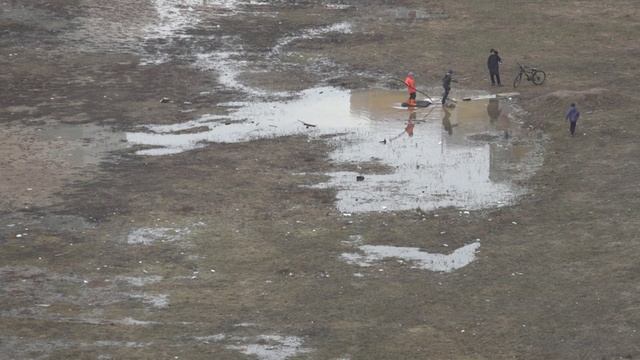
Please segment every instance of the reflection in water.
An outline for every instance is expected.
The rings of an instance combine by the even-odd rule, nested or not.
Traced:
[[[372,120],[367,128],[361,129],[340,138],[331,157],[337,163],[358,163],[376,161],[391,168],[392,172],[367,174],[364,181],[354,181],[358,173],[345,171],[330,173],[331,179],[318,187],[337,188],[337,208],[344,212],[355,212],[420,209],[427,210],[450,206],[459,208],[474,209],[508,204],[525,190],[513,183],[513,179],[529,176],[541,160],[533,140],[520,130],[519,126],[513,126],[512,131],[518,134],[523,147],[527,149],[523,158],[511,153],[513,145],[494,135],[500,130],[490,122],[486,112],[487,100],[462,102],[453,110],[436,107],[421,112],[426,115],[424,122],[419,123],[419,132],[414,132],[413,136],[400,136],[384,145],[374,140],[389,132],[389,123],[384,111],[376,112],[378,104],[392,103],[392,99],[385,99],[380,92],[363,91],[351,93],[351,112],[369,111]],[[499,126],[510,126],[507,114],[506,110],[497,122]],[[473,140],[469,138],[475,135],[485,135]],[[491,176],[494,171],[500,176]],[[486,141],[498,141],[491,144]]]
[[[402,136],[406,133],[409,137],[413,137],[414,133],[415,123],[417,115],[416,111],[411,111],[409,117],[408,121],[403,131],[397,135],[392,138],[389,139],[389,142],[396,140]]]
[[[331,135],[336,149],[329,155],[336,164],[353,164],[377,162],[391,172],[367,174],[365,181],[355,181],[360,173],[344,171],[329,173],[330,179],[314,187],[337,189],[337,208],[345,212],[360,212],[385,210],[430,209],[450,206],[471,209],[507,204],[525,190],[512,182],[528,177],[541,162],[540,145],[509,120],[510,105],[506,102],[497,120],[492,122],[487,113],[487,100],[462,102],[453,110],[432,107],[413,111],[393,109],[392,105],[400,95],[399,91],[382,90],[350,91],[331,88],[318,88],[304,91],[298,99],[285,102],[278,101],[228,104],[231,113],[226,117],[208,115],[185,123],[170,125],[147,125],[148,132],[127,133],[127,140],[131,143],[155,147],[137,152],[142,155],[161,155],[181,152],[204,146],[209,142],[238,142],[270,137],[303,134],[310,136]],[[518,140],[518,146],[498,135],[505,129],[510,129]],[[185,133],[185,130],[205,127],[206,131]],[[303,123],[315,124],[314,128],[306,128]],[[409,114],[407,123],[402,122]]]
[[[450,135],[454,134],[453,133],[453,126],[450,119],[451,117],[451,111],[449,110],[445,107],[442,107],[444,115],[442,121],[443,126],[445,130]]]
[[[121,149],[126,148],[126,144],[123,141],[125,137],[124,133],[111,131],[109,128],[89,123],[90,124],[46,124],[39,133],[39,137],[42,141],[46,141],[56,143],[64,143],[65,160],[73,167],[81,168],[86,166],[99,164],[109,152]]]
[[[487,113],[491,122],[495,122],[499,117],[501,113],[499,106],[499,100],[497,99],[490,99],[488,100],[487,109]]]

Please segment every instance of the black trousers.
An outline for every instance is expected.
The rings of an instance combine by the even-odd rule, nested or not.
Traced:
[[[410,93],[409,99],[411,100],[415,100],[416,98],[416,92],[411,92],[413,93]]]
[[[500,77],[499,72],[498,70],[490,70],[490,76],[492,85],[495,85],[496,83],[499,85],[501,85]]]
[[[574,135],[577,123],[577,120],[576,122],[570,121],[570,131],[571,135]]]
[[[448,97],[450,90],[449,86],[444,88],[444,93],[442,99],[442,105],[444,105],[446,101],[446,100]]]

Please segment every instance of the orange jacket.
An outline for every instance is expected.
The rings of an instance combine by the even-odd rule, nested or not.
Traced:
[[[404,82],[407,87],[409,93],[414,93],[416,92],[415,81],[412,77],[407,76]]]

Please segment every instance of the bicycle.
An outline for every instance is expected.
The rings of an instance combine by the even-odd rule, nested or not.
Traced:
[[[523,75],[526,76],[527,81],[531,81],[534,85],[540,85],[544,83],[546,76],[545,72],[539,69],[532,67],[524,66],[518,63],[519,71],[515,78],[513,83],[513,87],[516,88],[520,83],[522,79]]]

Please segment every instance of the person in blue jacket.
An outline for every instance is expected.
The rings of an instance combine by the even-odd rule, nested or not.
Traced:
[[[570,128],[569,128],[571,136],[574,136],[575,131],[577,123],[577,122],[580,116],[580,113],[577,108],[575,103],[571,103],[570,107],[565,116],[565,119],[569,121],[570,123]]]

